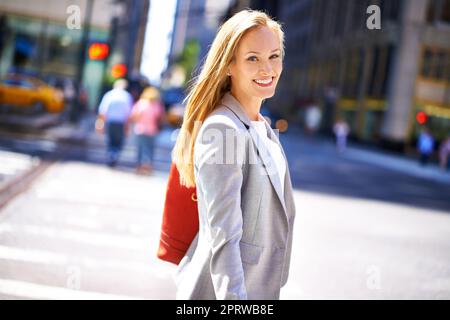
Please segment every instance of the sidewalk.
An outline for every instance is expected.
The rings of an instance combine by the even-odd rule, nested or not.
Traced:
[[[393,170],[417,177],[432,180],[450,185],[450,171],[444,172],[436,164],[429,164],[425,167],[420,166],[417,160],[415,160],[405,157],[387,154],[373,152],[351,145],[343,156],[345,157],[383,167],[387,169]]]
[[[430,163],[425,167],[420,166],[418,160],[408,155],[395,154],[388,151],[369,146],[366,147],[349,141],[346,152],[339,156],[345,159],[360,161],[366,163],[420,178],[427,179],[446,184],[450,184],[450,171],[443,172],[436,163]],[[280,135],[282,143],[286,142],[290,144],[300,140],[303,143],[320,145],[322,148],[326,148],[331,150],[335,150],[334,138],[319,135],[313,136],[306,136],[300,128],[293,127],[289,129],[287,133]]]
[[[69,145],[80,146],[85,148],[88,154],[86,160],[92,159],[95,162],[102,162],[106,163],[106,137],[104,133],[99,133],[95,131],[95,126],[96,114],[87,114],[82,117],[78,124],[65,123],[57,127],[47,130],[45,135],[47,139]],[[170,153],[175,142],[173,138],[174,129],[165,126],[156,139],[156,144],[154,157],[156,170],[168,171],[170,167],[171,159]],[[136,154],[136,137],[131,128],[127,136],[119,161],[119,165],[134,166]]]

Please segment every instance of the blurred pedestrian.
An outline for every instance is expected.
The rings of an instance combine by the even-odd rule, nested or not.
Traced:
[[[339,118],[338,119],[334,125],[333,128],[334,133],[336,137],[336,146],[339,153],[343,153],[346,149],[347,143],[347,137],[350,131],[350,129],[348,125],[343,119]]]
[[[143,92],[139,99],[133,107],[130,119],[134,124],[134,132],[137,137],[137,162],[136,173],[149,173],[152,171],[155,140],[157,135],[161,130],[165,117],[165,113],[161,101],[159,91],[154,87],[147,87]]]
[[[442,141],[440,148],[439,157],[440,155],[440,166],[443,171],[446,171],[448,168],[449,159],[450,151],[450,134],[446,139]]]
[[[307,133],[312,134],[314,134],[319,128],[322,116],[320,108],[315,104],[312,104],[306,109],[305,120],[306,127],[307,131]]]
[[[128,122],[133,102],[132,96],[126,90],[128,83],[125,79],[117,79],[113,86],[113,89],[107,92],[103,97],[100,104],[98,118],[96,124],[96,129],[103,132],[105,129],[107,140],[107,147],[108,165],[112,167],[116,166],[121,152],[128,129]]]
[[[424,127],[420,135],[419,136],[417,144],[417,148],[420,154],[420,160],[419,160],[421,165],[424,166],[428,163],[430,156],[433,151],[434,145],[434,139],[432,135],[427,127]]]

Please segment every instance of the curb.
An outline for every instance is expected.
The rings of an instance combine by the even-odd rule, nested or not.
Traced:
[[[41,161],[38,165],[33,167],[29,170],[14,178],[4,185],[0,187],[0,210],[4,208],[10,201],[20,194],[24,192],[29,189],[33,182],[47,170],[56,160],[49,161],[45,160],[46,161]]]

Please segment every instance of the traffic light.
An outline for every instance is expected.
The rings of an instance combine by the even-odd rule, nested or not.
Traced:
[[[103,43],[92,43],[89,47],[88,51],[89,59],[92,60],[103,60],[108,56],[109,52],[109,47],[107,44]]]
[[[421,111],[419,111],[416,115],[416,119],[417,123],[421,125],[425,125],[428,119],[428,117],[425,112]]]
[[[111,76],[116,79],[121,78],[125,76],[127,72],[127,68],[125,64],[116,64],[112,66],[111,71]]]

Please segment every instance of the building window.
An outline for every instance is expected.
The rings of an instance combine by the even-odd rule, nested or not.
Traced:
[[[441,80],[443,80],[445,75],[446,56],[449,54],[443,51],[439,51],[437,52],[436,53],[435,59],[436,71],[436,79]]]
[[[392,45],[385,45],[387,46],[376,47],[373,52],[373,61],[368,91],[368,95],[372,97],[381,99],[386,97],[387,91],[387,84],[392,63],[393,47]]]
[[[352,27],[353,31],[364,30],[366,29],[366,23],[365,25],[367,15],[366,11],[368,6],[370,5],[370,1],[359,0],[355,0],[353,4],[352,21]]]
[[[422,61],[421,76],[425,78],[442,81],[449,80],[450,66],[449,67],[450,53],[450,49],[425,48],[423,51]]]
[[[345,73],[344,76],[343,95],[350,98],[356,98],[358,93],[360,78],[361,80],[364,58],[364,52],[362,48],[360,49],[354,49],[349,55],[349,60],[347,60]]]
[[[433,54],[431,50],[429,49],[425,49],[427,50],[424,50],[422,62],[422,68],[421,75],[425,77],[430,77],[431,75],[431,70]]]
[[[368,96],[375,97],[379,97],[381,92],[380,85],[380,75],[382,70],[383,69],[379,67],[382,65],[383,61],[382,61],[384,57],[382,53],[383,53],[382,49],[379,47],[375,47],[373,50],[373,61],[370,76],[368,91]]]
[[[346,14],[348,3],[346,0],[338,5],[336,11],[337,9],[336,17],[334,25],[334,36],[339,37],[343,35],[344,34],[344,30]]]
[[[384,77],[382,83],[382,90],[381,94],[383,97],[387,96],[389,81],[389,77],[391,72],[393,72],[394,59],[396,48],[394,45],[390,44],[387,48],[387,58],[386,62],[384,66]]]
[[[395,21],[399,20],[400,16],[400,12],[401,0],[380,0],[379,4],[381,11],[382,15],[382,19],[385,20]],[[410,0],[405,0],[408,1]]]
[[[450,0],[445,0],[443,5],[442,10],[441,21],[443,22],[450,23]]]
[[[427,13],[427,22],[431,23],[438,22],[450,23],[450,0],[433,0],[429,2]]]

